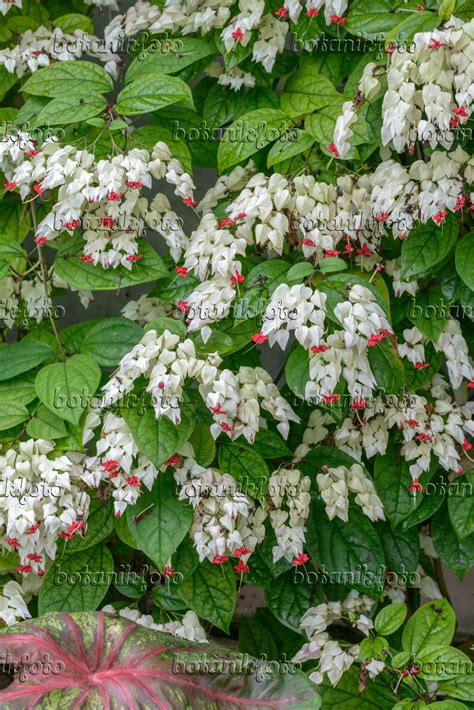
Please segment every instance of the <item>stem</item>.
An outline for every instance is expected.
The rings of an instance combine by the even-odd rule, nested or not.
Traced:
[[[37,247],[38,253],[38,258],[42,275],[42,280],[46,302],[46,308],[48,303],[52,303],[51,295],[48,283],[49,280],[48,275],[48,268],[43,256],[42,248],[39,244]],[[59,348],[59,358],[66,361],[66,355],[57,330],[50,307],[48,309],[49,318],[54,336]],[[37,223],[34,202],[31,205],[31,212],[35,234],[37,229]]]

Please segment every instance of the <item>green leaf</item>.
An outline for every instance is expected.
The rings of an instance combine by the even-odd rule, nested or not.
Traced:
[[[447,499],[449,515],[453,529],[460,540],[464,539],[474,533],[474,506],[472,500],[472,493],[474,485],[474,471],[469,471],[466,475],[456,479],[456,483],[461,485],[461,490],[463,494],[460,496],[449,495]],[[464,487],[471,492],[471,495],[464,495]]]
[[[58,558],[45,576],[38,595],[38,614],[42,615],[49,612],[93,611],[98,607],[105,595],[112,580],[114,567],[113,559],[109,550],[103,545],[97,545],[80,552]]]
[[[80,351],[93,357],[99,365],[106,367],[112,367],[118,364],[122,357],[134,347],[140,340],[143,336],[143,329],[137,323],[121,317],[113,317],[102,320],[88,331],[81,345]]]
[[[405,603],[392,603],[383,608],[377,615],[374,622],[374,626],[377,633],[386,636],[393,634],[403,623],[407,614],[407,607]]]
[[[26,430],[28,436],[37,439],[53,440],[67,436],[67,430],[63,419],[52,412],[43,405],[39,405],[34,418],[28,424]]]
[[[178,40],[179,44],[178,51],[164,51],[159,48],[167,42],[173,42],[173,40],[166,40],[162,43],[158,40],[154,40],[151,46],[142,53],[139,57],[135,58],[127,71],[126,78],[127,83],[141,78],[145,75],[155,76],[173,74],[206,57],[217,54],[216,47],[204,39],[188,37],[183,37]]]
[[[311,263],[305,262],[299,262],[293,266],[288,270],[287,277],[288,281],[294,281],[298,282],[303,280],[313,273],[314,269]]]
[[[365,0],[354,0],[350,4],[347,23],[345,27],[350,33],[355,34],[371,39],[379,39],[400,23],[400,14],[393,12],[392,5],[390,0],[372,0],[369,6]]]
[[[470,674],[447,681],[440,684],[439,689],[441,692],[446,693],[458,699],[470,702],[474,702],[474,673],[470,673]]]
[[[309,359],[308,352],[301,346],[297,345],[290,354],[285,365],[285,373],[286,383],[295,396],[304,399],[305,395],[305,388],[307,383],[310,379],[309,372]]]
[[[341,95],[337,93],[331,82],[326,77],[319,73],[311,61],[306,60],[295,73],[290,76],[285,85],[284,90],[280,97],[280,102],[282,110],[289,116],[293,118],[299,117],[330,105],[331,103],[340,101]]]
[[[194,453],[194,459],[202,466],[209,466],[215,458],[216,450],[216,445],[209,428],[209,424],[202,422],[198,422],[195,427],[193,432],[190,437],[189,442],[192,445]]]
[[[393,525],[397,526],[413,512],[413,498],[410,494],[408,488],[412,481],[408,463],[400,455],[398,446],[390,444],[385,456],[376,456],[374,470],[375,486],[384,506],[384,512]]]
[[[472,663],[468,656],[461,651],[448,645],[440,645],[439,647],[427,650],[417,655],[416,660],[420,667],[420,676],[428,681],[440,681],[468,674],[472,669]]]
[[[4,382],[0,383],[0,401],[12,400],[17,404],[21,404],[26,405],[36,398],[36,394],[34,384],[34,374],[30,373],[16,378],[13,378]]]
[[[93,117],[104,111],[107,103],[104,97],[97,94],[86,94],[83,90],[79,93],[75,93],[66,97],[61,96],[54,99],[44,106],[36,117],[35,125],[39,126],[43,125],[58,126],[81,122]],[[61,62],[64,63],[73,64],[73,62]]]
[[[446,502],[437,512],[432,521],[432,525],[431,529],[434,547],[439,556],[446,566],[450,569],[461,579],[464,577],[474,564],[474,532],[465,538],[459,539],[452,525],[448,509]]]
[[[70,94],[79,92],[85,96],[106,93],[113,89],[113,83],[109,74],[98,64],[88,61],[74,60],[76,61],[58,62],[54,63],[33,73],[22,86],[22,91],[29,94],[54,98],[59,97],[66,101],[70,98]]]
[[[456,243],[459,227],[459,223],[454,215],[449,214],[441,225],[437,226],[432,223],[423,224],[412,231],[402,245],[401,263],[402,267],[402,276],[406,279],[429,271],[446,258]]]
[[[394,41],[399,43],[405,43],[411,41],[416,33],[424,32],[429,33],[438,27],[441,23],[441,17],[431,12],[422,12],[418,11],[409,13],[389,32],[385,35],[385,42]]]
[[[474,231],[460,239],[457,245],[455,255],[455,264],[457,273],[466,285],[472,290],[474,290]]]
[[[0,100],[2,100],[5,95],[18,81],[18,77],[15,73],[11,73],[7,71],[3,65],[0,68]]]
[[[327,257],[320,261],[319,265],[319,269],[323,274],[328,273],[333,273],[342,271],[348,269],[347,263],[343,259],[336,257]]]
[[[76,533],[72,540],[65,542],[65,551],[67,555],[85,550],[100,543],[110,535],[114,529],[114,515],[113,506],[110,499],[107,504],[97,499],[92,499],[90,503],[89,510],[86,522],[86,529],[84,535]]]
[[[417,656],[423,651],[442,645],[449,645],[453,639],[456,621],[453,609],[445,599],[441,599],[428,602],[421,606],[410,618],[407,622],[402,634],[402,646],[405,651]]]
[[[158,110],[170,105],[185,101],[192,102],[192,93],[188,85],[179,78],[165,75],[152,77],[148,74],[146,77],[133,81],[120,92],[117,98],[116,108],[117,112],[123,115],[136,115]]]
[[[22,404],[18,404],[8,400],[3,402],[0,407],[0,431],[7,430],[25,421],[29,417],[29,413],[26,407]]]
[[[236,443],[224,442],[219,449],[218,456],[218,463],[221,470],[229,473],[233,476],[237,483],[239,490],[252,497],[258,497],[266,493],[270,474],[267,464],[261,456],[253,450],[243,447]]]
[[[57,27],[61,29],[65,33],[73,34],[77,30],[81,30],[86,33],[91,34],[93,33],[94,29],[93,23],[91,19],[85,15],[78,13],[69,13],[56,18],[53,23]],[[56,42],[61,42],[61,40],[55,39]]]
[[[57,258],[55,262],[55,273],[69,285],[79,289],[100,290],[113,290],[123,287],[145,283],[164,277],[168,274],[159,255],[147,242],[142,242],[140,251],[144,258],[132,267],[131,271],[121,267],[106,270],[100,266],[85,262],[74,256],[66,258]]]
[[[374,592],[381,583],[383,588],[385,561],[383,550],[380,541],[372,523],[359,509],[350,508],[348,523],[336,518],[330,521],[327,516],[324,504],[319,501],[313,501],[307,525],[306,541],[308,550],[312,558],[318,561],[318,565],[324,565],[326,572],[331,575],[345,575],[341,579],[347,578],[357,580],[350,585],[362,591]],[[360,575],[360,569],[366,570],[366,574]]]
[[[214,565],[206,559],[197,567],[191,576],[184,580],[177,590],[179,594],[192,610],[200,617],[210,622],[228,634],[236,603],[236,586],[234,573],[229,563],[221,565]]]
[[[322,701],[322,707],[326,710],[392,710],[394,703],[394,696],[389,686],[378,679],[368,683],[367,687],[360,693],[359,684],[359,676],[358,669],[353,667],[349,671],[345,672],[335,688],[327,681],[318,687]]]
[[[405,371],[402,361],[396,352],[391,338],[385,338],[374,346],[369,348],[368,353],[368,358],[371,369],[378,386],[387,394],[399,394],[405,382]]]
[[[288,115],[277,109],[266,108],[252,111],[241,116],[227,128],[218,148],[218,169],[221,173],[243,161],[270,143],[280,139],[286,132],[292,122]]]
[[[74,355],[64,362],[51,364],[44,367],[38,372],[35,382],[36,392],[40,400],[51,412],[73,424],[77,425],[88,404],[91,397],[96,391],[100,381],[101,371],[95,360],[87,355]]]
[[[386,639],[380,636],[375,637],[368,637],[363,639],[360,645],[359,660],[367,660],[372,659],[383,660],[387,654],[387,652],[389,645]]]
[[[21,203],[13,199],[9,199],[5,196],[0,202],[0,232],[2,243],[9,244],[13,242],[21,243],[28,233],[30,229],[31,225],[30,219],[27,215],[23,215],[23,208]],[[20,255],[17,251],[16,256]]]
[[[54,354],[50,346],[44,343],[35,342],[23,340],[17,343],[5,345],[0,348],[0,381],[8,380],[32,369],[40,364],[45,360]]]
[[[293,157],[302,153],[310,149],[315,142],[315,138],[308,133],[297,128],[284,134],[284,139],[277,140],[273,145],[270,150],[267,157],[267,167],[270,168],[282,161]]]
[[[134,440],[138,448],[153,464],[158,469],[167,460],[176,453],[178,446],[178,432],[177,428],[168,418],[164,417],[157,420],[153,409],[148,408],[143,412],[137,408],[128,407],[122,411],[122,415],[130,429]]]
[[[153,562],[159,570],[163,569],[167,561],[175,551],[189,530],[193,517],[192,508],[186,502],[178,500],[175,494],[174,478],[171,472],[159,473],[151,491],[146,490],[142,492],[135,506],[128,506],[126,512],[127,525],[138,549],[142,550]]]
[[[299,625],[301,618],[306,611],[310,608],[312,600],[312,587],[308,582],[304,581],[299,583],[295,582],[292,569],[290,571],[280,576],[272,582],[270,589],[265,592],[269,609],[281,623],[299,633],[302,633]]]
[[[402,532],[398,530],[392,530],[390,524],[386,523],[383,527],[381,533],[381,540],[388,569],[398,574],[409,574],[416,571],[418,564],[420,549],[420,543],[418,529],[412,528]]]
[[[425,335],[434,342],[438,339],[447,323],[446,310],[443,299],[443,295],[440,287],[434,286],[417,294],[416,298],[412,300],[407,316],[412,323]]]
[[[291,457],[292,453],[282,438],[274,432],[267,429],[260,429],[256,434],[253,446],[255,451],[257,451],[263,458],[270,459],[286,457]]]
[[[244,617],[240,620],[239,629],[239,649],[241,653],[246,653],[257,658],[262,658],[270,660],[278,660],[278,650],[276,644],[270,631],[252,618]]]

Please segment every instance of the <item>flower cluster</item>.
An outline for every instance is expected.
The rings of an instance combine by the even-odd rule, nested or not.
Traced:
[[[223,474],[215,470],[201,466],[191,458],[187,458],[175,470],[174,477],[180,488],[179,498],[186,501],[193,507],[194,515],[190,533],[200,560],[208,559],[215,564],[222,564],[232,557],[240,559],[236,566],[240,565],[242,573],[248,571],[247,561],[257,544],[261,542],[265,535],[264,521],[267,515],[266,510],[257,504],[245,494],[239,491],[236,481],[230,474]]]
[[[333,686],[337,684],[345,671],[349,669],[359,656],[359,645],[348,645],[345,651],[341,644],[331,639],[326,630],[329,625],[337,621],[343,620],[348,622],[364,634],[368,635],[373,626],[371,619],[363,612],[369,612],[376,602],[365,595],[361,597],[358,592],[352,591],[344,601],[323,603],[309,609],[302,617],[300,621],[300,628],[304,630],[309,640],[298,652],[293,659],[295,663],[314,659],[319,661],[317,669],[311,673],[310,679],[317,684],[322,684],[325,673]]]
[[[156,624],[151,615],[141,614],[138,610],[125,607],[117,610],[111,605],[105,605],[101,611],[112,614],[117,614],[121,617],[129,620],[141,626],[170,634],[178,638],[194,641],[201,643],[208,643],[205,632],[201,625],[197,616],[193,611],[187,611],[180,620],[172,621],[162,624]]]
[[[363,513],[373,521],[385,519],[382,502],[376,492],[373,482],[365,473],[361,465],[353,464],[349,470],[346,466],[332,467],[323,467],[323,473],[319,473],[316,478],[322,499],[325,504],[327,514],[330,520],[337,517],[346,522],[348,521],[349,499],[349,492],[355,493],[355,501],[362,509]]]
[[[302,555],[305,542],[305,522],[309,515],[311,479],[307,476],[303,476],[297,468],[290,469],[286,468],[280,468],[272,474],[269,481],[269,496],[271,504],[271,509],[269,515],[270,521],[275,534],[277,543],[272,550],[274,563],[283,558],[293,561]]]
[[[51,190],[58,188],[57,198],[47,215],[37,226],[35,240],[40,247],[63,233],[70,236],[80,228],[84,239],[83,253],[78,258],[86,262],[113,268],[121,265],[129,269],[144,256],[139,253],[139,240],[145,224],[154,225],[158,207],[170,216],[168,199],[157,194],[149,209],[148,199],[141,195],[141,188],[152,186],[152,178],[163,179],[175,186],[175,193],[186,202],[193,203],[192,192],[194,185],[189,174],[185,173],[179,161],[173,158],[166,144],[158,142],[151,152],[135,148],[128,153],[97,161],[92,153],[68,145],[61,147],[57,140],[49,139],[38,148],[28,134],[21,133],[7,137],[0,147],[0,168],[5,175],[5,188],[10,191],[18,191],[22,199],[39,199]],[[177,230],[172,230],[170,222],[161,220],[161,234],[174,245],[180,235]]]
[[[4,549],[17,552],[19,556],[18,572],[25,575],[31,572],[42,577],[49,560],[55,560],[58,542],[62,539],[68,541],[84,529],[89,507],[89,495],[81,488],[81,455],[71,454],[48,458],[55,445],[49,441],[31,439],[19,444],[18,449],[9,449],[0,459],[0,522],[3,532],[1,541]]]

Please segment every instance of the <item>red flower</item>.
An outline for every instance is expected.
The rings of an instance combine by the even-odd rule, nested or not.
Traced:
[[[381,334],[372,334],[369,339],[367,345],[369,347],[374,347],[381,341],[382,341],[384,336]]]
[[[307,10],[306,15],[310,17],[318,16],[320,11],[319,10],[319,9],[312,7]]]
[[[354,249],[350,243],[346,243],[346,244],[344,247],[344,252],[345,254],[349,254],[353,252],[354,250]]]
[[[79,256],[79,259],[84,262],[90,263],[94,261],[93,257],[90,255],[84,255],[86,254]]]
[[[473,378],[468,382],[467,387],[472,389],[473,387],[474,389],[474,378]]]
[[[434,222],[438,225],[442,222],[447,215],[447,212],[445,211],[438,211],[432,218]]]
[[[394,42],[390,42],[385,48],[385,52],[390,55],[391,55],[396,51],[397,47],[395,43]]]
[[[252,551],[250,549],[243,547],[241,547],[235,550],[235,556],[239,557],[251,554]]]
[[[245,564],[243,560],[239,560],[238,564],[234,565],[233,569],[238,573],[242,573],[243,574],[249,572],[249,565]]]
[[[330,347],[326,344],[322,344],[320,345],[315,345],[310,347],[311,352],[316,354],[319,353],[327,351]]]
[[[387,221],[390,217],[390,214],[388,213],[380,213],[376,216],[376,220],[381,223],[383,223]]]
[[[141,482],[136,475],[132,475],[127,478],[126,479],[127,484],[133,487],[137,487],[138,489],[141,485]]]
[[[433,440],[431,435],[427,433],[423,432],[422,432],[418,434],[417,434],[415,438],[419,441],[422,442],[427,442],[431,443]]]
[[[243,219],[247,217],[247,214],[244,212],[242,212],[237,215],[236,219]]]
[[[178,467],[182,465],[183,460],[181,456],[177,454],[174,454],[171,458],[166,461],[165,460],[165,465],[168,466]]]
[[[40,527],[40,524],[38,523],[34,523],[26,532],[26,534],[30,535],[37,531]]]
[[[137,262],[142,259],[143,259],[143,255],[137,254],[135,255],[130,255],[126,257],[126,261],[131,262]]]
[[[459,211],[464,205],[466,201],[466,199],[464,196],[460,195],[458,195],[455,206],[454,205],[453,211]]]
[[[287,15],[288,13],[288,9],[284,7],[282,7],[280,8],[274,12],[275,16],[279,17],[283,17]]]
[[[232,39],[233,39],[239,42],[242,42],[244,35],[241,29],[239,28],[237,28],[231,35]]]
[[[169,566],[165,566],[163,573],[165,577],[171,577],[174,573],[175,571],[173,567]]]
[[[220,425],[223,430],[229,433],[233,433],[233,429],[232,428],[229,424],[225,422],[221,422]]]
[[[414,369],[419,370],[424,369],[430,366],[430,364],[428,363],[420,362],[416,362],[418,363],[414,363]]]
[[[417,420],[411,419],[406,420],[406,422],[407,425],[412,428],[416,428],[419,427],[419,423]]]
[[[408,489],[410,491],[417,491],[421,492],[423,489],[422,483],[421,485],[416,477],[412,482]]]
[[[340,251],[336,250],[326,250],[324,256],[325,258],[336,257],[340,254]]]
[[[73,231],[80,226],[81,223],[80,220],[70,220],[64,225],[67,230]]]
[[[217,414],[223,414],[227,413],[222,408],[221,403],[218,403],[215,407],[211,407],[210,410],[212,413]]]
[[[364,244],[361,248],[357,250],[357,254],[369,257],[373,254],[368,247],[367,244]]]
[[[123,192],[119,193],[117,193],[113,191],[111,191],[107,197],[107,200],[110,201],[116,201],[122,198],[124,193]]]
[[[220,229],[231,226],[235,226],[235,221],[229,218],[225,218],[220,221],[219,226]]]
[[[120,471],[120,466],[119,461],[112,459],[102,462],[102,466],[109,475],[111,479],[117,477]]]
[[[43,190],[41,183],[36,183],[33,187],[34,193],[35,191],[38,196],[42,196],[44,191]]]
[[[80,520],[79,521],[75,521],[69,525],[68,529],[67,527],[67,532],[69,535],[73,535],[80,530],[84,528],[84,521]]]
[[[28,559],[35,562],[41,562],[42,558],[38,553],[29,553],[27,556]]]
[[[301,240],[301,244],[304,245],[312,247],[316,246],[314,241],[310,239],[306,238],[305,238]]]
[[[36,236],[34,239],[35,243],[39,246],[42,246],[48,241],[46,236]]]
[[[336,24],[343,25],[347,22],[347,18],[334,14],[330,17],[331,23]]]
[[[328,152],[334,154],[335,157],[339,157],[339,152],[336,147],[333,141],[327,148]]]
[[[375,271],[377,274],[385,269],[385,265],[382,263],[380,263],[376,266]]]
[[[237,271],[234,276],[233,274],[230,279],[231,283],[231,284],[234,288],[238,283],[242,283],[245,281],[245,277],[239,272]]]
[[[127,188],[128,187],[132,189],[140,189],[143,187],[143,183],[140,181],[126,181]]]
[[[31,149],[25,152],[25,157],[31,158],[39,154],[40,152],[40,151],[35,149]]]
[[[432,40],[428,47],[430,49],[439,49],[439,48],[448,46],[447,43],[443,43],[437,40]]]
[[[366,405],[366,400],[364,399],[354,399],[351,404],[351,408],[358,410],[361,410],[365,409]]]
[[[177,308],[182,312],[185,313],[188,309],[189,311],[189,304],[187,301],[179,300],[177,304]]]
[[[462,448],[464,451],[468,451],[472,449],[472,444],[465,440],[462,444]]]
[[[212,562],[214,564],[220,565],[226,563],[229,558],[226,556],[216,555]]]
[[[18,549],[21,547],[20,543],[17,538],[7,537],[6,540],[7,544],[16,549]]]
[[[265,343],[268,339],[268,336],[261,333],[257,333],[253,335],[252,334],[251,338],[254,343],[259,344]]]
[[[327,395],[321,395],[322,399],[325,404],[333,404],[339,401],[340,400],[340,396],[341,395],[328,393]]]
[[[12,181],[10,182],[6,180],[4,182],[4,186],[6,190],[13,190],[15,189],[17,185],[16,181]]]
[[[115,225],[116,223],[113,217],[109,216],[105,216],[107,217],[101,217],[100,219],[101,225],[109,229],[112,229]]]
[[[456,107],[452,109],[452,113],[453,113],[458,116],[467,117],[469,116],[469,114],[466,110],[464,106],[459,106],[461,107]]]
[[[182,201],[185,205],[193,207],[198,203],[190,196],[188,196],[184,198],[183,199]]]
[[[292,564],[295,566],[301,566],[303,565],[310,560],[310,556],[305,553],[301,553],[293,560]]]

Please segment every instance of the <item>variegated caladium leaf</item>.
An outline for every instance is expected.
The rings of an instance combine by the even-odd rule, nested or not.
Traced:
[[[277,708],[289,706],[303,710],[320,707],[320,699],[316,688],[305,675],[289,663],[279,665],[258,661],[216,645],[187,642],[103,612],[84,612],[76,614],[54,613],[45,615],[34,622],[25,622],[9,627],[0,634],[0,657],[6,668],[10,663],[15,669],[15,679],[0,695],[1,710],[49,709],[122,710],[169,710],[185,708],[213,710],[231,710],[239,708]]]

